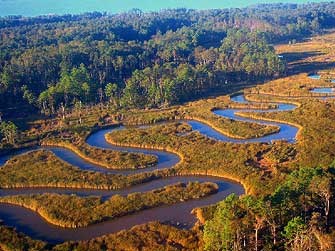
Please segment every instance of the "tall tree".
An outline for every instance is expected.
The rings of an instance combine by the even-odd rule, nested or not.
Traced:
[[[7,143],[14,145],[17,136],[18,130],[17,126],[12,122],[11,121],[7,122],[6,123],[5,121],[0,124],[0,131],[3,136],[5,139]]]

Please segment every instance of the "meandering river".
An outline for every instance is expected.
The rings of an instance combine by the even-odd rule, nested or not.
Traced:
[[[232,193],[239,195],[245,193],[244,188],[240,184],[223,178],[204,176],[179,176],[157,180],[129,188],[115,191],[105,190],[44,188],[34,189],[0,189],[0,196],[16,195],[21,194],[56,193],[63,194],[75,194],[79,196],[91,196],[89,195],[101,196],[106,199],[115,194],[125,195],[135,192],[146,192],[179,182],[189,182],[193,181],[206,182],[213,182],[219,184],[219,189],[218,193],[197,200],[193,200],[146,210],[133,214],[87,227],[75,229],[69,229],[58,227],[48,223],[38,214],[32,211],[19,206],[4,204],[0,204],[0,217],[6,225],[15,227],[19,231],[24,233],[36,239],[40,239],[52,243],[57,243],[70,240],[84,240],[126,229],[139,224],[157,220],[163,222],[173,223],[187,227],[192,226],[196,220],[190,213],[193,208],[213,204],[219,202]],[[51,151],[59,158],[83,170],[88,170],[98,172],[121,174],[125,175],[142,172],[146,172],[159,169],[171,168],[180,161],[179,157],[175,154],[162,151],[128,147],[120,147],[109,144],[105,139],[105,134],[115,130],[124,130],[123,126],[118,128],[104,129],[96,132],[90,135],[87,139],[88,144],[95,147],[131,152],[136,152],[155,155],[158,159],[157,165],[145,169],[133,170],[109,170],[99,166],[90,163],[84,160],[70,150],[64,148],[50,147],[38,147],[34,149],[22,150],[14,154],[21,154],[28,151],[40,149],[46,149]],[[214,139],[226,142],[242,143],[265,142],[270,143],[274,140],[286,140],[292,143],[295,142],[298,128],[284,123],[277,123],[260,120],[249,119],[238,116],[235,112],[262,112],[289,111],[297,108],[294,105],[278,103],[277,109],[265,110],[251,110],[235,109],[217,110],[213,112],[217,115],[232,119],[269,125],[274,125],[280,127],[280,132],[262,137],[244,140],[233,139],[218,132],[206,124],[196,121],[184,121],[192,126],[192,129]],[[242,94],[232,97],[233,101],[241,103],[248,103]],[[2,165],[14,155],[8,155],[0,157],[0,165]]]

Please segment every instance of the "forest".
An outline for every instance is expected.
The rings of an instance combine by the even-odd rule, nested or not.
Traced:
[[[280,41],[289,41],[293,43],[311,34],[321,32],[326,28],[333,28],[335,20],[334,3],[322,3],[305,5],[283,4],[254,6],[241,9],[200,11],[183,9],[165,10],[159,13],[146,13],[136,10],[121,14],[110,15],[106,13],[89,13],[80,15],[44,16],[33,18],[13,16],[0,19],[0,107],[3,114],[8,115],[14,111],[25,114],[36,110],[46,114],[55,114],[71,107],[77,107],[104,102],[108,102],[117,108],[151,108],[168,106],[199,97],[215,90],[228,90],[230,86],[242,81],[260,81],[286,74],[285,60],[277,57],[271,44]]]

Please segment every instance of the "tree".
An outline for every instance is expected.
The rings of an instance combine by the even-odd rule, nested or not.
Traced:
[[[38,105],[41,110],[41,113],[47,114],[48,113],[54,113],[55,111],[56,100],[57,96],[56,87],[52,86],[46,90],[41,93],[40,94],[37,101]]]
[[[17,127],[13,122],[9,121],[10,122],[2,122],[0,125],[0,131],[3,136],[7,142],[8,143],[14,145],[17,135],[17,131],[18,133]]]
[[[296,217],[291,220],[288,223],[285,227],[284,230],[283,236],[287,239],[286,246],[289,250],[296,251],[308,251],[308,250],[312,251],[312,241],[311,237],[308,233],[308,228],[301,217]]]
[[[163,89],[164,103],[168,105],[174,104],[174,103],[178,102],[177,86],[175,81],[170,79],[164,79],[163,82]]]
[[[204,236],[205,250],[228,250],[241,250],[245,242],[244,237],[249,226],[244,224],[243,220],[246,215],[246,211],[240,206],[240,201],[238,197],[234,194],[232,194],[223,201],[219,203],[215,212],[213,219],[206,222],[204,229]]]
[[[280,220],[279,217],[280,214],[278,208],[274,207],[271,205],[271,201],[266,201],[264,204],[264,209],[266,216],[266,221],[270,228],[271,236],[272,234],[273,245],[276,246],[277,242],[277,230],[279,227],[280,226],[279,221]]]
[[[76,99],[74,106],[75,111],[76,113],[79,118],[79,124],[82,124],[82,103],[81,101],[77,101]]]
[[[333,178],[328,174],[329,175],[325,174],[321,176],[314,176],[310,184],[309,188],[314,194],[314,196],[316,196],[321,199],[324,209],[325,216],[326,220],[326,225],[328,228],[329,222],[329,214],[331,210],[331,202],[333,187]]]
[[[8,88],[10,86],[11,78],[8,72],[4,71],[0,76],[0,93],[3,92],[5,92]]]
[[[118,88],[117,84],[113,83],[108,83],[105,88],[105,93],[106,97],[108,97],[110,102],[114,104],[115,105],[117,104],[118,92],[117,93],[118,89]]]
[[[91,90],[90,85],[86,82],[85,81],[82,85],[82,90],[85,98],[84,99],[87,103],[89,100]]]
[[[291,210],[299,213],[302,208],[303,210],[301,213],[303,213],[305,222],[306,222],[307,206],[309,202],[310,198],[309,197],[309,191],[308,189],[311,183],[313,178],[318,175],[321,171],[321,169],[319,168],[300,168],[300,169],[291,173],[287,179],[286,184],[285,184],[290,192],[291,197],[290,201],[294,202],[294,204],[292,204],[296,207],[291,209]],[[302,202],[302,205],[299,203]]]
[[[255,251],[258,251],[259,241],[259,231],[265,226],[266,222],[267,214],[266,214],[264,202],[260,199],[257,199],[251,196],[246,196],[248,197],[243,198],[243,206],[244,204],[246,211],[251,215],[252,225],[253,223],[255,233],[254,234]]]
[[[36,100],[36,98],[33,93],[29,90],[27,85],[23,85],[21,88],[21,90],[23,93],[23,97],[28,103],[32,105],[35,104]]]
[[[310,231],[314,236],[318,245],[317,249],[321,251],[335,250],[334,249],[334,247],[333,238],[329,235],[325,233],[326,228],[326,223],[324,218],[320,213],[316,212],[314,212],[311,217],[309,224],[309,229]]]
[[[147,102],[147,94],[145,89],[141,84],[142,80],[144,79],[144,75],[142,71],[140,71],[136,70],[133,74],[131,78],[126,82],[126,86],[124,90],[123,91],[122,102],[124,106],[132,108],[143,108],[144,106]]]

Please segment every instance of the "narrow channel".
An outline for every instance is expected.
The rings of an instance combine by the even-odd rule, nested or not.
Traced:
[[[57,243],[72,240],[85,240],[126,229],[136,225],[154,221],[168,222],[186,227],[192,226],[196,220],[190,213],[193,208],[213,204],[222,200],[232,193],[239,195],[245,193],[244,189],[242,185],[232,181],[218,177],[200,176],[177,176],[153,181],[125,189],[112,191],[108,190],[76,189],[41,188],[35,189],[31,188],[17,189],[0,189],[0,196],[24,194],[54,193],[63,194],[75,194],[79,196],[101,196],[104,200],[115,194],[125,195],[136,192],[144,192],[149,191],[180,182],[184,183],[197,181],[200,182],[212,182],[218,184],[219,188],[218,193],[201,199],[188,201],[141,211],[137,213],[101,223],[96,224],[88,227],[73,229],[62,228],[48,223],[38,214],[28,209],[18,206],[6,204],[1,204],[0,211],[0,217],[6,226],[11,226],[35,239],[39,239],[53,243]],[[28,151],[42,149],[46,149],[51,151],[59,158],[85,171],[93,171],[126,175],[135,173],[152,171],[157,169],[172,168],[181,160],[177,155],[163,151],[145,149],[129,147],[120,147],[109,144],[105,139],[105,134],[115,130],[124,130],[123,126],[118,128],[104,129],[91,134],[87,139],[87,143],[92,146],[107,149],[122,151],[150,154],[157,156],[158,160],[157,165],[145,169],[131,170],[109,170],[99,166],[90,163],[84,160],[68,149],[55,147],[42,147],[23,150],[13,154],[22,154]],[[218,132],[209,126],[203,123],[195,121],[184,121],[193,127],[192,129],[214,139],[226,142],[241,143],[245,143],[264,142],[268,143],[274,140],[286,140],[294,144],[298,128],[284,123],[276,123],[239,117],[235,112],[261,112],[290,111],[297,107],[289,104],[277,104],[278,109],[264,110],[229,109],[213,111],[216,115],[238,120],[269,125],[275,125],[280,127],[280,131],[273,134],[258,138],[243,140],[239,140],[228,137]],[[243,95],[232,97],[233,102],[247,103]],[[2,165],[14,155],[8,155],[0,157],[0,165]]]

